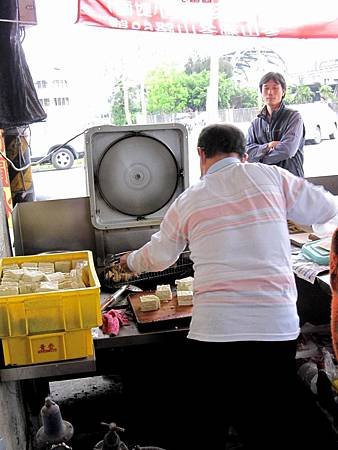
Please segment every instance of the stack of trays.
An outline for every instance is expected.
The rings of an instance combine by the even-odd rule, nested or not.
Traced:
[[[4,361],[5,365],[27,365],[87,357],[93,355],[93,344],[91,328],[101,325],[100,294],[100,285],[96,274],[91,251],[82,251],[26,256],[2,258],[0,262],[0,273],[3,274],[3,268],[14,265],[24,267],[29,263],[59,263],[67,261],[73,265],[78,261],[85,261],[84,267],[80,270],[84,287],[72,289],[67,288],[60,290],[0,296],[0,336],[2,342]]]

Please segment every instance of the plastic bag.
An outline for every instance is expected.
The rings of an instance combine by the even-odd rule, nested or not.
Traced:
[[[1,100],[0,105],[0,128],[4,129],[26,125],[44,120],[47,116],[39,101],[31,75],[28,67],[20,40],[20,29],[17,23],[0,22],[0,96]],[[16,3],[11,0],[1,0],[1,19],[16,20]]]

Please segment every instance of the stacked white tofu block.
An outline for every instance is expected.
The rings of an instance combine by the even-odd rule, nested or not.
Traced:
[[[175,282],[177,289],[177,298],[178,306],[191,306],[193,303],[193,284],[194,278],[192,277],[186,277],[186,278],[175,280]]]

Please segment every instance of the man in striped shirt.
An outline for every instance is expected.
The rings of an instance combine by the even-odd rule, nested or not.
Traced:
[[[120,263],[135,272],[163,270],[175,262],[182,251],[189,245],[194,268],[194,305],[188,339],[189,385],[192,389],[188,407],[194,429],[199,428],[198,439],[189,446],[192,450],[225,450],[225,425],[231,423],[235,425],[247,449],[287,449],[296,442],[292,435],[299,436],[299,422],[295,422],[296,405],[294,387],[296,341],[299,333],[299,319],[296,306],[297,294],[291,262],[291,253],[287,220],[306,225],[327,222],[337,214],[334,196],[279,167],[258,163],[246,163],[245,138],[240,130],[230,125],[219,124],[208,126],[202,130],[198,140],[198,151],[202,176],[200,181],[183,192],[168,209],[160,228],[142,248],[124,255]],[[194,430],[188,438],[193,439]]]

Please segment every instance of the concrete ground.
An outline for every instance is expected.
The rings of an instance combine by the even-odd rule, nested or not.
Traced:
[[[50,397],[59,405],[63,420],[70,422],[74,428],[74,435],[70,444],[73,450],[92,450],[95,444],[103,438],[106,429],[100,422],[116,422],[119,426],[124,427],[125,425],[122,385],[119,377],[105,377],[98,376],[87,378],[61,381],[57,381],[50,383]]]
[[[175,428],[172,420],[165,419],[165,427],[158,428],[160,412],[152,406],[154,398],[149,396],[149,403],[145,404],[143,394],[140,395],[141,403],[135,390],[131,395],[127,394],[120,377],[116,375],[110,376],[98,376],[80,379],[50,382],[50,397],[59,405],[63,420],[70,422],[74,428],[74,435],[69,444],[73,450],[93,450],[94,445],[101,440],[106,432],[106,428],[100,422],[115,422],[119,426],[125,428],[125,432],[120,434],[121,439],[125,442],[130,450],[136,445],[145,446],[159,446],[166,450],[193,450],[179,448],[179,436],[175,436]],[[323,417],[314,406],[313,401],[305,393],[304,398],[304,407],[313,409],[315,426],[322,429],[323,444],[326,450],[335,448],[331,444],[325,445],[325,437],[329,438],[329,425]],[[239,450],[243,448],[235,431],[231,430],[229,442],[224,450]],[[183,403],[175,407],[183,408]]]
[[[165,436],[160,437],[152,434],[152,423],[150,418],[148,425],[143,430],[135,424],[135,409],[138,409],[137,405],[131,405],[124,391],[121,378],[114,376],[97,376],[88,378],[50,382],[50,397],[59,405],[63,420],[72,423],[74,430],[74,436],[68,444],[75,450],[92,450],[95,444],[102,439],[107,429],[100,422],[114,422],[121,427],[125,427],[125,433],[120,433],[120,437],[130,449],[135,445],[171,445],[170,450],[184,450],[179,448],[172,447],[172,439],[167,440]],[[232,430],[232,436],[225,450],[240,450],[242,447],[236,434]],[[142,410],[140,410],[140,420],[142,415]],[[132,407],[134,411],[130,415]]]

